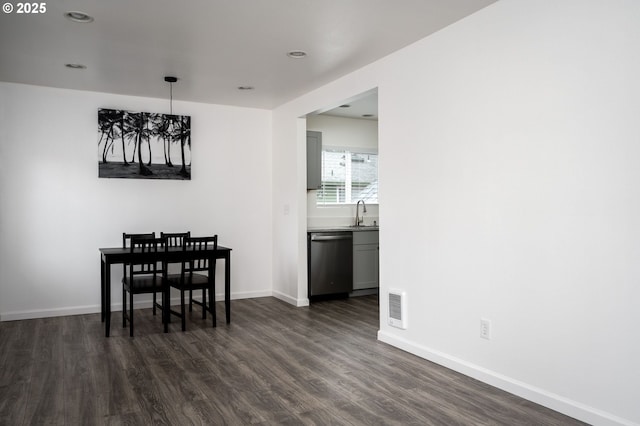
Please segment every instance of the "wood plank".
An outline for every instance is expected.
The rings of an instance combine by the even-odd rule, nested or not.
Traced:
[[[65,424],[80,424],[85,425],[96,424],[102,413],[98,413],[97,388],[93,372],[96,367],[97,357],[90,355],[89,334],[86,329],[86,316],[70,316],[61,318],[62,324],[63,359],[64,375],[63,379]]]
[[[35,333],[36,329],[34,321],[16,321],[8,323],[1,323],[0,330],[0,382],[0,424],[4,425],[21,424],[25,415],[27,403],[27,393],[33,367],[32,357],[35,345]]]
[[[64,373],[61,322],[61,318],[47,318],[42,320],[32,321],[35,323],[34,348],[31,359],[31,372],[27,389],[27,404],[24,419],[24,424],[64,425]]]

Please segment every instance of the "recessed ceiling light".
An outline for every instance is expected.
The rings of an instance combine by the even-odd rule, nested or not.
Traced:
[[[303,58],[307,56],[307,53],[303,51],[299,50],[292,50],[294,51],[289,51],[287,54],[290,58],[299,59]]]
[[[254,90],[254,87],[252,86],[240,86],[236,89],[244,91]]]
[[[65,64],[65,67],[73,69],[85,69],[87,68],[86,65],[75,63],[69,63]]]
[[[77,11],[69,11],[64,14],[65,17],[70,20],[74,22],[85,23],[89,23],[94,21],[94,18],[87,14],[83,12]]]

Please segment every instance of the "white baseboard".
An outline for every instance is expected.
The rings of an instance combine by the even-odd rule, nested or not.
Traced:
[[[572,400],[500,374],[433,349],[416,344],[383,331],[378,331],[378,340],[435,363],[526,399],[569,416],[593,425],[612,426],[638,426],[636,423]]]
[[[261,290],[263,291],[241,292],[235,292],[231,294],[231,300],[238,299],[259,298],[264,297],[268,297],[272,296],[272,290]],[[224,300],[224,294],[217,294],[215,300],[220,301]]]
[[[64,316],[77,315],[99,313],[101,309],[100,305],[89,305],[85,306],[68,307],[42,310],[30,310],[10,312],[5,312],[0,315],[0,322],[9,321],[23,320],[43,318]]]
[[[87,305],[85,306],[76,306],[50,309],[30,310],[7,312],[0,314],[0,322],[43,318],[65,316],[101,313],[101,305]],[[269,289],[264,291],[242,292],[231,293],[231,300],[251,298],[267,297],[273,295]],[[152,300],[150,296],[147,298],[140,296],[136,296],[134,302],[135,309],[142,309],[152,307]],[[112,302],[110,311],[114,312],[122,310],[122,302]],[[180,301],[179,297],[172,297],[171,301],[171,305],[179,305]],[[224,301],[224,293],[220,293],[215,296],[216,301]],[[201,291],[196,291],[193,299],[200,300]]]
[[[298,307],[308,306],[309,302],[308,298],[301,299],[297,299],[283,293],[277,291],[273,291],[272,296],[277,298],[285,302],[295,306]]]

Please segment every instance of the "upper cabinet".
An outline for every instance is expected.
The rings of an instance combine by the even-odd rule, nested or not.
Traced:
[[[314,190],[320,188],[321,184],[321,167],[322,145],[322,133],[315,131],[307,131],[307,190]]]

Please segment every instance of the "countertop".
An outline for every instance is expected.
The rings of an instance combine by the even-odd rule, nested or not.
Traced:
[[[350,231],[354,232],[367,231],[378,231],[380,226],[372,226],[366,225],[364,226],[331,226],[321,227],[323,226],[315,227],[309,227],[307,230],[308,233],[315,232],[346,232]]]

